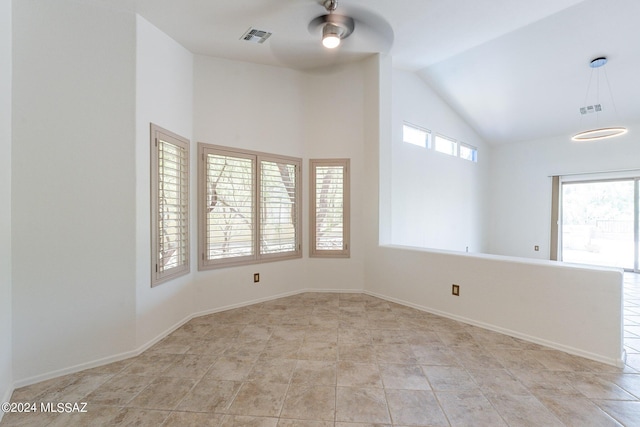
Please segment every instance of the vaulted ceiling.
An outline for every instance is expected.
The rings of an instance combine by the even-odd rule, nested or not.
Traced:
[[[574,133],[595,125],[595,114],[582,117],[578,108],[599,102],[604,110],[598,114],[598,125],[640,123],[640,16],[640,0],[340,0],[337,13],[353,16],[356,20],[355,32],[334,52],[321,47],[319,29],[309,28],[309,22],[326,12],[320,0],[235,0],[231,1],[173,0],[134,0],[136,11],[193,53],[285,67],[314,72],[327,72],[345,62],[360,59],[380,50],[392,56],[394,67],[416,72],[472,126],[489,143],[500,144]],[[240,38],[250,28],[273,33],[262,45],[245,41]],[[599,75],[588,66],[590,59],[606,55],[609,61]],[[591,91],[587,92],[591,78]]]

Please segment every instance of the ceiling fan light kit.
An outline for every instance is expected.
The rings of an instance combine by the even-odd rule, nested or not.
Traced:
[[[617,127],[608,127],[591,129],[574,134],[571,139],[578,142],[591,141],[606,139],[626,134],[629,131],[624,127],[615,126]],[[604,66],[608,61],[606,57],[598,57],[590,61],[589,67],[593,69],[598,69]],[[598,114],[602,109],[598,99],[596,99],[596,105],[581,108],[581,115],[590,112],[595,111],[597,120]],[[612,103],[615,111],[615,104],[614,104],[607,75],[605,70],[605,78],[610,94]],[[588,96],[591,83],[591,78],[587,88],[587,96]],[[599,82],[597,82],[598,91],[596,95],[599,99]],[[588,107],[592,107],[592,111],[589,111]],[[599,78],[599,72],[597,77]]]
[[[332,49],[338,47],[343,39],[347,38],[353,31],[355,26],[353,18],[346,16],[338,15],[333,13],[337,8],[338,4],[338,0],[325,0],[324,6],[328,13],[313,20],[311,24],[322,25],[322,43],[325,48]]]
[[[331,49],[338,47],[340,44],[343,31],[340,27],[331,23],[326,23],[323,28],[322,43],[324,47]]]

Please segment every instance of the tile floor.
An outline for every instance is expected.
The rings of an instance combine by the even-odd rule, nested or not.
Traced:
[[[15,402],[87,402],[87,414],[7,414],[0,424],[4,426],[26,425],[31,426],[270,426],[351,427],[380,426],[640,426],[640,278],[635,275],[625,276],[625,340],[629,364],[622,370],[361,294],[326,294],[308,293],[203,317],[196,318],[138,357],[17,389],[11,398]]]

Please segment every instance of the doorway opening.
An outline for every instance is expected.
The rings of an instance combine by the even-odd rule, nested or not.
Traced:
[[[639,178],[588,181],[563,182],[561,189],[561,260],[566,262],[622,268],[628,271],[638,271],[638,186]]]

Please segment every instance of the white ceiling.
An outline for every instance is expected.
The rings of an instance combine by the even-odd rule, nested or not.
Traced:
[[[394,67],[417,72],[488,142],[498,144],[573,133],[591,125],[592,115],[581,119],[578,109],[584,105],[590,75],[589,60],[605,54],[610,60],[605,67],[617,109],[616,115],[602,79],[599,101],[604,107],[599,119],[601,125],[615,119],[621,123],[640,122],[640,6],[638,0],[340,0],[337,13],[353,16],[357,20],[355,31],[336,52],[329,52],[320,45],[320,34],[309,32],[308,22],[325,12],[320,0],[134,0],[136,11],[193,53],[305,70],[337,65],[341,62],[359,59],[380,50],[392,55]],[[239,40],[249,27],[270,31],[274,34],[262,45]],[[586,104],[594,104],[596,100],[594,88]]]

